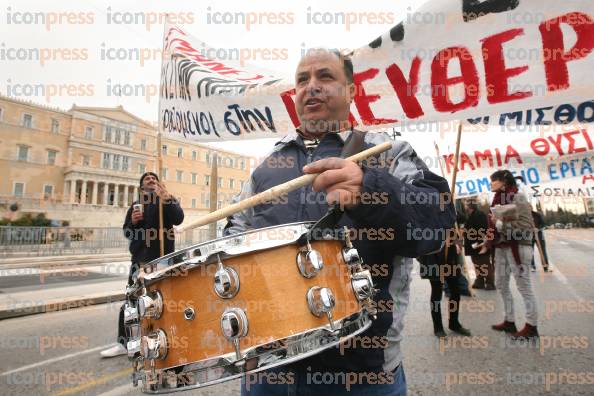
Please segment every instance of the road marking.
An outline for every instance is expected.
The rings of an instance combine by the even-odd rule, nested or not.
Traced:
[[[65,389],[55,393],[51,396],[64,396],[79,392],[86,389],[91,388],[104,383],[111,380],[127,375],[131,374],[133,372],[133,368],[131,366],[130,368],[124,369],[108,375],[103,376],[97,379],[75,387]]]
[[[105,349],[114,344],[109,344],[81,351],[49,359],[39,362],[21,367],[16,369],[10,370],[0,374],[0,376],[4,376],[13,374],[19,372],[24,371],[38,367],[52,363],[63,360],[82,355],[94,352]]]
[[[555,278],[564,285],[564,288],[572,294],[575,299],[582,302],[585,300],[577,294],[563,273],[561,272],[559,268],[554,266],[549,261],[549,265],[555,270],[552,273]]]
[[[569,245],[569,243],[565,241],[560,240],[559,243],[565,245]]]

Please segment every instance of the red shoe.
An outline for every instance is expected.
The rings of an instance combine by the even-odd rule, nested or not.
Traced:
[[[507,333],[517,333],[517,329],[515,323],[513,322],[505,321],[501,323],[496,325],[492,325],[492,329],[498,331],[503,331]]]
[[[539,337],[538,331],[536,326],[529,325],[527,322],[524,327],[521,331],[511,334],[512,339],[517,340],[528,340]]]

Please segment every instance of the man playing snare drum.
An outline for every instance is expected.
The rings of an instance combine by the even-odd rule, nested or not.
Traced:
[[[454,207],[444,198],[449,192],[447,182],[430,171],[407,142],[394,141],[392,149],[381,155],[379,161],[369,161],[362,165],[340,158],[344,146],[361,135],[360,150],[391,140],[386,134],[352,132],[349,120],[349,109],[355,93],[352,62],[337,52],[330,50],[315,50],[308,53],[299,63],[296,73],[296,110],[302,126],[278,142],[270,156],[257,167],[238,198],[242,199],[307,173],[321,173],[311,185],[289,193],[285,198],[274,203],[261,204],[230,217],[226,229],[227,234],[287,223],[319,220],[327,211],[330,204],[338,204],[346,210],[337,226],[347,226],[355,232],[354,245],[371,271],[375,287],[379,290],[374,297],[378,308],[377,318],[368,330],[339,346],[291,364],[268,370],[269,375],[259,375],[256,383],[242,381],[242,395],[258,395],[317,394],[326,396],[343,394],[388,395],[406,395],[406,384],[400,348],[404,313],[408,304],[412,259],[441,249],[446,230],[454,224]],[[294,167],[273,167],[281,160]],[[282,373],[285,381],[272,381]]]

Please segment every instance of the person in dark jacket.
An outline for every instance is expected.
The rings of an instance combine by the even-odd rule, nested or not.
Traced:
[[[279,395],[294,394],[323,395],[356,394],[393,396],[406,394],[406,385],[400,349],[405,309],[408,305],[412,259],[442,249],[444,229],[451,228],[456,217],[452,203],[438,199],[449,196],[448,181],[431,172],[407,142],[393,141],[392,148],[369,161],[358,164],[341,158],[344,149],[356,142],[362,150],[392,139],[385,133],[363,133],[353,129],[349,121],[349,109],[355,93],[352,62],[337,51],[327,50],[312,50],[300,61],[296,73],[296,110],[301,126],[277,143],[273,151],[254,171],[237,199],[243,199],[305,174],[320,173],[311,184],[291,192],[273,202],[260,204],[231,216],[225,229],[226,234],[295,222],[318,220],[327,213],[330,203],[340,205],[345,211],[337,226],[348,226],[358,237],[352,242],[366,264],[372,268],[384,268],[386,271],[372,271],[374,287],[379,289],[374,298],[380,308],[372,326],[342,347],[329,348],[318,354],[288,365],[265,371],[258,383],[247,386],[244,379],[241,388],[242,395]],[[275,377],[279,373],[292,373],[293,383],[270,383],[265,379]],[[374,238],[368,230],[389,230],[390,238]],[[362,379],[355,384],[345,384],[347,373]],[[368,374],[389,380],[381,384],[371,379]],[[372,346],[362,345],[361,340],[370,341]],[[335,380],[320,382],[319,378]]]
[[[494,279],[494,267],[491,260],[491,253],[488,251],[484,253],[480,253],[480,248],[476,245],[481,245],[486,242],[487,236],[487,232],[489,228],[487,215],[478,209],[476,202],[471,201],[466,204],[466,209],[468,216],[465,221],[464,228],[464,248],[466,256],[470,256],[475,268],[476,278],[471,288],[480,289],[495,290]]]
[[[421,278],[429,280],[431,285],[431,316],[435,335],[440,338],[447,337],[442,323],[441,304],[444,283],[448,285],[449,293],[448,305],[449,321],[449,329],[456,333],[466,336],[471,336],[471,332],[467,329],[463,327],[459,320],[460,293],[460,286],[456,279],[463,272],[463,268],[458,262],[458,256],[461,252],[461,248],[459,244],[455,242],[450,242],[449,237],[446,244],[442,250],[437,253],[419,257],[420,269]]]
[[[161,256],[160,251],[159,226],[159,201],[163,200],[163,222],[164,254],[172,253],[175,249],[175,238],[173,226],[181,224],[184,218],[184,213],[177,199],[168,192],[155,173],[147,172],[140,177],[140,196],[138,200],[133,202],[127,212],[123,226],[124,235],[129,239],[129,250],[131,254],[131,265],[128,280],[128,285],[132,285],[138,275],[141,265],[149,262]],[[118,330],[118,344],[113,347],[101,352],[101,357],[112,357],[128,353],[126,348],[127,338],[124,325],[124,304],[119,311]]]

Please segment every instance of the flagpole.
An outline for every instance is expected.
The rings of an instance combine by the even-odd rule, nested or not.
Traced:
[[[463,124],[460,122],[457,129],[456,146],[454,158],[454,165],[451,182],[451,201],[455,206],[455,192],[458,169],[459,155],[461,139],[462,128]],[[442,176],[446,178],[438,146],[436,142],[434,142],[435,147],[440,168]],[[459,226],[457,220],[456,220],[454,224],[454,228],[456,236],[462,238],[462,234]],[[466,261],[464,255],[464,263],[463,268],[464,274],[468,279],[468,273],[466,267]],[[446,243],[445,250],[445,258],[447,263],[447,260],[449,247]],[[474,296],[469,286],[468,290],[471,296]],[[462,254],[464,254],[464,248],[462,244]]]
[[[159,222],[159,228],[158,233],[160,253],[161,257],[165,255],[164,248],[164,237],[163,206],[162,199],[159,198],[158,212]],[[161,123],[159,122],[157,129],[157,172],[163,179],[164,175],[162,173],[163,167],[162,148],[162,144]],[[167,30],[169,14],[167,14],[163,29],[163,41]],[[163,51],[161,57],[161,71],[163,70],[163,66],[166,55]],[[161,100],[161,94],[159,98],[158,115],[157,120],[160,120]],[[166,82],[162,78],[160,82],[160,90]]]
[[[160,257],[164,256],[164,234],[163,230],[164,226],[163,221],[163,203],[161,198],[159,196],[158,201],[159,204],[158,207],[159,228],[158,233],[160,252]],[[162,175],[163,164],[162,155],[162,140],[160,130],[157,133],[157,151],[158,155],[157,159],[158,173]]]
[[[216,150],[211,157],[212,162],[211,166],[210,185],[209,212],[211,213],[215,212],[218,208],[218,156]],[[209,239],[216,239],[217,237],[216,232],[217,222],[215,219],[209,226]]]

